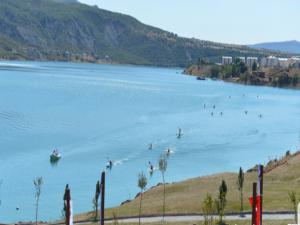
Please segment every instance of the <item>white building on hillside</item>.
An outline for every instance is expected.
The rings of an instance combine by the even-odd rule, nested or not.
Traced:
[[[290,65],[291,64],[290,59],[286,58],[278,58],[278,65],[282,68],[288,68]]]
[[[235,57],[241,61],[241,62],[246,63],[246,58],[244,57]]]
[[[292,57],[291,59],[290,57],[290,62],[291,66],[298,68],[300,68],[300,57]]]
[[[290,60],[291,64],[298,63],[300,62],[300,58],[298,57],[294,57],[290,58]]]
[[[222,65],[228,65],[232,64],[233,60],[233,58],[229,56],[222,56]]]
[[[300,63],[300,59],[299,57],[285,58],[278,58],[274,56],[270,56],[266,58],[261,58],[260,65],[263,67],[267,67],[271,68],[278,67],[283,68],[287,68],[290,66],[299,68],[298,67],[298,66]]]
[[[256,63],[258,67],[258,58],[256,57],[247,57],[246,62],[246,66],[247,64],[248,68],[252,69],[253,64]]]
[[[279,65],[279,61],[277,57],[273,56],[269,56],[268,58],[267,56],[267,67],[278,67]]]
[[[260,66],[263,67],[267,67],[267,59],[268,58],[264,57],[260,59]]]

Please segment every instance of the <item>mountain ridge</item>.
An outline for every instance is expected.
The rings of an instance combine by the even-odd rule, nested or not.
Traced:
[[[1,0],[0,9],[0,58],[4,59],[45,60],[74,61],[103,62],[112,62],[116,63],[161,66],[176,66],[183,67],[196,62],[199,57],[215,62],[219,61],[222,55],[243,56],[264,56],[270,54],[270,51],[253,49],[246,46],[225,44],[180,37],[176,34],[145,24],[130,16],[101,9],[95,6],[89,6],[81,3],[67,4],[60,3],[55,0]],[[59,0],[65,3],[66,0]],[[280,54],[275,52],[271,54]]]
[[[296,40],[288,40],[290,41],[272,42],[267,42],[250,45],[248,46],[258,49],[265,49],[278,51],[290,53],[296,54],[300,54],[300,42]]]

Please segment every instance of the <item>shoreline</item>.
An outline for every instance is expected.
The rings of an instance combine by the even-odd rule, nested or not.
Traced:
[[[41,60],[32,60],[22,59],[12,60],[0,58],[0,63],[3,62],[28,62],[47,63],[59,63],[82,64],[101,65],[123,66],[127,66],[144,67],[154,68],[177,69],[182,71],[185,68],[173,65],[172,66],[162,65],[142,64],[135,64],[125,63],[113,62],[95,61],[91,61],[85,60],[87,61],[73,60],[69,61],[65,60],[58,60],[54,61],[45,59],[45,60],[39,59]]]
[[[250,86],[267,87],[271,87],[283,89],[292,89],[296,90],[300,89],[300,69],[294,68],[289,69],[289,68],[285,69],[275,68],[266,68],[262,70],[254,71],[249,71],[234,76],[233,74],[225,74],[225,68],[219,65],[205,65],[199,68],[197,65],[193,65],[188,67],[183,70],[182,74],[192,76],[198,77],[202,80],[208,78],[220,80],[231,83],[245,85]],[[283,83],[282,79],[286,81],[283,82],[289,82],[289,84]],[[214,70],[219,71],[215,73],[214,75]]]

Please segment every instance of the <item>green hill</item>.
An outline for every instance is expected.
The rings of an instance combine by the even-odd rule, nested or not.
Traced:
[[[265,50],[256,50],[245,46],[229,45],[179,37],[175,34],[153,27],[143,24],[134,18],[120,13],[115,13],[79,3],[73,0],[1,0],[0,7],[0,59],[51,60],[90,61],[92,62],[105,61],[120,63],[166,66],[186,66],[196,61],[198,57],[205,57],[213,62],[219,60],[221,55],[254,55],[258,56],[266,54]]]

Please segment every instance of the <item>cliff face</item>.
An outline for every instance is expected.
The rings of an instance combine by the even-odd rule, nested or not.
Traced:
[[[103,60],[108,60],[119,63],[124,63],[165,66],[185,66],[194,62],[200,57],[205,57],[212,61],[217,61],[221,55],[263,55],[266,53],[259,50],[255,50],[244,46],[229,45],[179,37],[175,34],[150,26],[141,23],[132,17],[117,13],[111,12],[79,3],[75,4],[64,4],[67,3],[76,3],[77,0],[1,0],[0,5],[0,58],[15,59],[29,59],[33,60],[37,59],[60,60],[88,60],[92,61]]]

